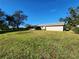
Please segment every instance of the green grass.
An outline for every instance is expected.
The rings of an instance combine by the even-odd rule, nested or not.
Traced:
[[[23,31],[19,32],[15,32],[3,34],[0,34],[0,59],[79,59],[79,35],[77,34],[72,33],[74,32],[60,32],[44,31]]]

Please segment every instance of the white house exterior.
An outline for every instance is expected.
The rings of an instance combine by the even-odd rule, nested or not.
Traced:
[[[46,30],[53,31],[63,31],[63,26],[46,26]]]
[[[41,29],[44,30],[47,28],[45,26],[41,26]]]
[[[63,31],[64,29],[64,23],[57,23],[59,24],[54,24],[42,25],[38,25],[40,26],[42,30],[53,31]]]

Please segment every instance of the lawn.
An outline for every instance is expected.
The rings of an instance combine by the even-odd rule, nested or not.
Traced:
[[[18,31],[20,32],[15,32],[3,34],[0,34],[0,59],[79,59],[79,35],[77,34],[72,33],[74,32],[60,32],[44,31]]]

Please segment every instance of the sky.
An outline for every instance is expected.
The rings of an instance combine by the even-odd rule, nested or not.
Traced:
[[[79,6],[79,0],[0,0],[0,8],[8,14],[12,14],[14,11],[18,10],[22,10],[24,13],[25,14],[28,16],[28,20],[25,22],[28,24],[46,24],[55,23],[59,22],[59,18],[64,17],[66,17],[68,14],[68,8],[72,7],[76,7]]]

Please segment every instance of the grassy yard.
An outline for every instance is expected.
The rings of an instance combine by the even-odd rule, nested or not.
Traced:
[[[0,34],[0,59],[79,59],[79,35],[77,34],[72,33],[74,32],[59,32],[43,31],[24,31],[20,32],[11,32],[13,33]]]

